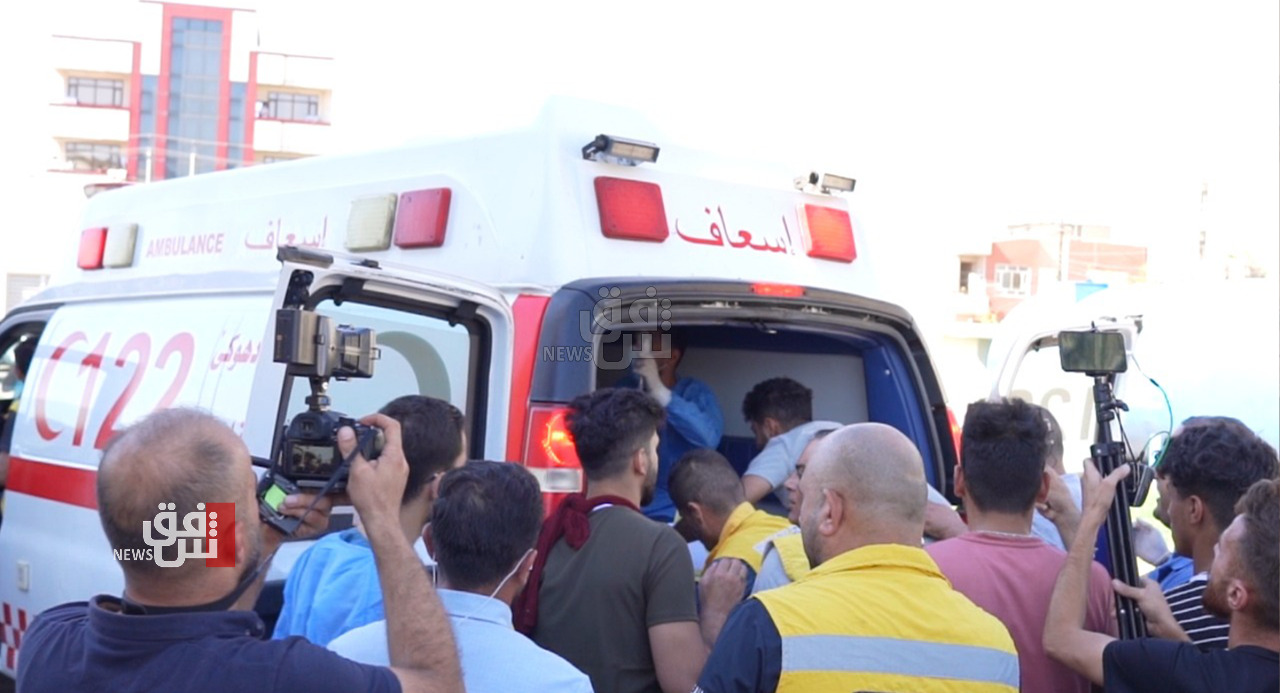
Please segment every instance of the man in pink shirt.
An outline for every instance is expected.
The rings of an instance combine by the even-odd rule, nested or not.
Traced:
[[[964,502],[970,531],[966,534],[925,547],[955,589],[1006,624],[1018,650],[1022,691],[1058,693],[1089,693],[1091,683],[1069,668],[1048,657],[1042,643],[1048,607],[1057,576],[1066,560],[1066,553],[1031,534],[1032,517],[1037,503],[1047,499],[1054,470],[1045,468],[1048,429],[1036,407],[1015,399],[1001,402],[977,402],[970,405],[964,421],[961,464],[955,470],[955,490]],[[1088,630],[1115,635],[1113,597],[1109,577],[1102,565],[1092,564],[1085,626]]]

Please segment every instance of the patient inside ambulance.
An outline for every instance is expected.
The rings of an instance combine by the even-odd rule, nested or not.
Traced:
[[[669,332],[634,333],[603,346],[603,357],[597,363],[597,387],[637,387],[648,391],[667,409],[668,423],[660,433],[659,490],[645,514],[661,521],[678,521],[665,486],[671,467],[686,451],[713,447],[727,459],[743,480],[746,498],[763,510],[786,517],[790,502],[784,483],[815,433],[852,423],[874,421],[905,427],[918,403],[908,399],[914,388],[902,386],[894,374],[904,373],[897,345],[881,334],[857,334],[725,325],[678,327]],[[966,526],[950,502],[934,487],[943,485],[930,473],[926,542],[964,533]],[[658,498],[667,504],[658,511]]]

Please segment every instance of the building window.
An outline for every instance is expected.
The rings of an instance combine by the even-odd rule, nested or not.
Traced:
[[[1029,295],[1031,290],[1031,271],[1029,267],[997,264],[995,271],[995,283],[1000,294],[1022,296]]]
[[[222,79],[221,72],[224,59],[222,48],[225,28],[220,20],[174,17],[171,31],[169,93],[168,104],[157,104],[160,111],[168,110],[167,137],[164,143],[164,178],[172,178],[213,171],[218,168],[219,120]]]
[[[120,107],[124,106],[124,81],[117,79],[106,79],[79,77],[69,77],[67,83],[67,96],[75,100],[78,105],[107,106]]]
[[[265,108],[260,109],[260,117],[281,120],[319,120],[319,96],[315,94],[306,94],[286,92],[268,92],[268,99],[264,104]]]
[[[97,171],[124,168],[124,162],[120,145],[88,142],[66,142],[65,147],[65,159],[71,166],[73,170],[84,170]]]

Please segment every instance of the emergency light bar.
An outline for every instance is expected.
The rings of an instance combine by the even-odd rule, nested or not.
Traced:
[[[582,148],[583,159],[587,160],[635,166],[641,163],[655,163],[658,156],[659,147],[653,144],[640,141],[601,134]]]
[[[794,182],[797,189],[810,192],[818,192],[829,195],[835,192],[853,192],[857,181],[853,178],[827,173],[810,172],[807,176],[798,177]]]

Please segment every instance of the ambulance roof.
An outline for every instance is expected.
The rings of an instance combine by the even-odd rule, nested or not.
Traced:
[[[410,265],[504,287],[555,287],[587,277],[685,277],[799,284],[858,294],[873,293],[872,250],[856,219],[850,220],[856,257],[851,261],[808,257],[807,225],[814,210],[849,211],[848,198],[797,190],[794,180],[810,171],[745,161],[732,155],[708,154],[672,141],[636,112],[575,100],[552,101],[532,123],[510,130],[445,141],[421,141],[377,152],[324,156],[122,188],[97,195],[88,203],[83,229],[107,228],[107,256],[117,258],[116,266],[98,270],[73,270],[58,280],[91,282],[228,270],[252,274],[277,269],[276,246],[299,245],[345,252],[350,228],[391,228],[407,214],[406,192],[448,190],[447,222],[440,247],[397,247],[360,253],[387,265]],[[597,178],[615,178],[656,184],[661,193],[657,220],[670,230],[662,242],[608,238],[603,233]],[[655,143],[662,149],[656,162],[632,166],[584,160],[582,147],[601,133]],[[134,228],[132,256],[119,247]],[[624,193],[620,205],[636,203]]]

